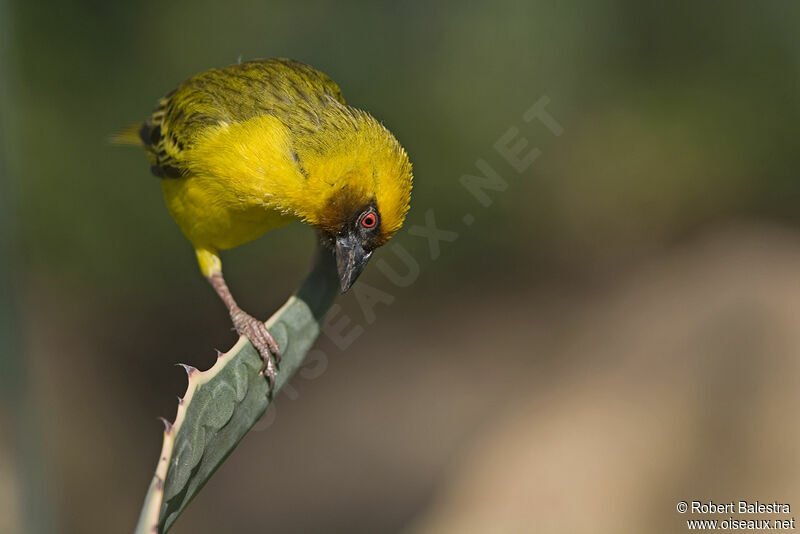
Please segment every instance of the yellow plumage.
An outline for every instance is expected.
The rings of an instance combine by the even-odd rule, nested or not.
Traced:
[[[162,101],[141,132],[153,166],[171,171],[180,177],[162,179],[162,187],[170,213],[197,250],[206,251],[201,260],[201,269],[206,277],[219,268],[217,260],[210,261],[218,250],[229,249],[259,237],[262,233],[297,219],[316,227],[333,228],[340,214],[331,209],[331,199],[343,190],[366,203],[374,197],[382,219],[383,243],[401,227],[408,206],[411,186],[411,169],[406,154],[389,131],[367,113],[347,106],[337,86],[329,78],[305,65],[289,60],[265,60],[233,65],[195,75]]]
[[[323,243],[336,252],[343,291],[351,285],[375,248],[385,243],[401,227],[408,208],[412,183],[411,167],[407,155],[392,134],[369,114],[347,105],[335,83],[325,75],[304,64],[282,58],[242,63],[197,74],[160,100],[151,117],[138,128],[138,136],[150,160],[153,173],[162,178],[161,185],[169,211],[196,250],[198,263],[227,305],[238,329],[252,339],[256,333],[235,316],[238,310],[221,277],[221,262],[217,252],[251,241],[267,231],[298,219],[316,228]],[[116,142],[131,143],[136,136],[128,129],[115,138]]]
[[[208,127],[198,135],[192,154],[183,154],[182,162],[190,174],[186,177],[162,179],[161,185],[168,209],[198,253],[198,258],[203,276],[209,276],[220,269],[217,251],[233,248],[257,238],[267,231],[300,218],[290,206],[290,197],[306,189],[290,155],[290,144],[283,125],[272,116],[260,116],[241,123]]]

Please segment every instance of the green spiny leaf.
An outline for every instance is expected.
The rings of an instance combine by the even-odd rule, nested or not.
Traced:
[[[148,490],[135,533],[166,532],[217,469],[266,410],[271,400],[267,395],[267,380],[258,373],[262,364],[259,354],[246,338],[241,338],[227,353],[221,354],[213,367],[203,373],[186,365],[189,383],[173,424],[165,425],[164,442],[155,475]],[[284,386],[299,367],[319,334],[324,316],[338,292],[335,263],[331,253],[320,251],[312,271],[296,293],[267,321],[267,325],[280,346],[282,357],[275,388],[275,394]]]

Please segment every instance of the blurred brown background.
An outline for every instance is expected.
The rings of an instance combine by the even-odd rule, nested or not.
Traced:
[[[400,3],[388,2],[80,2],[0,0],[0,238],[0,533],[99,533],[132,531],[160,449],[160,414],[172,418],[186,381],[177,361],[205,368],[235,340],[223,308],[198,272],[192,250],[164,208],[160,189],[140,151],[109,146],[108,135],[147,116],[157,98],[197,71],[254,57],[287,56],[309,63],[336,79],[350,103],[374,113],[399,137],[415,165],[415,191],[406,229],[395,238],[419,264],[419,275],[410,287],[397,288],[373,262],[362,281],[390,295],[368,315],[349,293],[337,302],[363,333],[344,351],[324,335],[317,345],[324,363],[298,375],[263,422],[248,436],[178,521],[172,532],[376,533],[686,532],[685,518],[674,510],[678,500],[776,500],[800,507],[797,411],[800,337],[800,214],[798,210],[800,114],[800,4],[793,2],[542,2]],[[226,274],[243,307],[266,318],[301,280],[313,252],[313,232],[296,224],[225,255]],[[459,182],[482,158],[507,181],[506,191],[486,191],[492,205],[484,207]],[[511,127],[542,153],[523,173],[516,172],[493,146]],[[409,229],[424,225],[429,212],[449,235],[434,260],[427,240]],[[563,131],[556,137],[540,121],[525,122],[521,115],[541,98]],[[397,255],[389,248],[375,255],[402,271]]]

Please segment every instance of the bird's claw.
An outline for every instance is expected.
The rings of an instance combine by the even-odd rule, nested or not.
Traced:
[[[268,383],[270,396],[273,393],[275,386],[277,370],[272,358],[268,353],[266,357],[262,354],[261,354],[263,362],[263,364],[259,372],[260,375],[266,376]]]
[[[274,390],[277,372],[277,365],[280,361],[280,351],[276,341],[269,331],[264,323],[241,311],[232,317],[236,331],[241,335],[246,336],[260,354],[263,364],[259,374],[264,375],[267,379],[269,387],[270,396]]]

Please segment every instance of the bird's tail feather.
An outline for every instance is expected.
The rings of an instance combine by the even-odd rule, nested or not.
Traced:
[[[109,137],[109,142],[118,145],[125,145],[142,146],[143,142],[140,135],[142,124],[135,124],[117,132]]]

